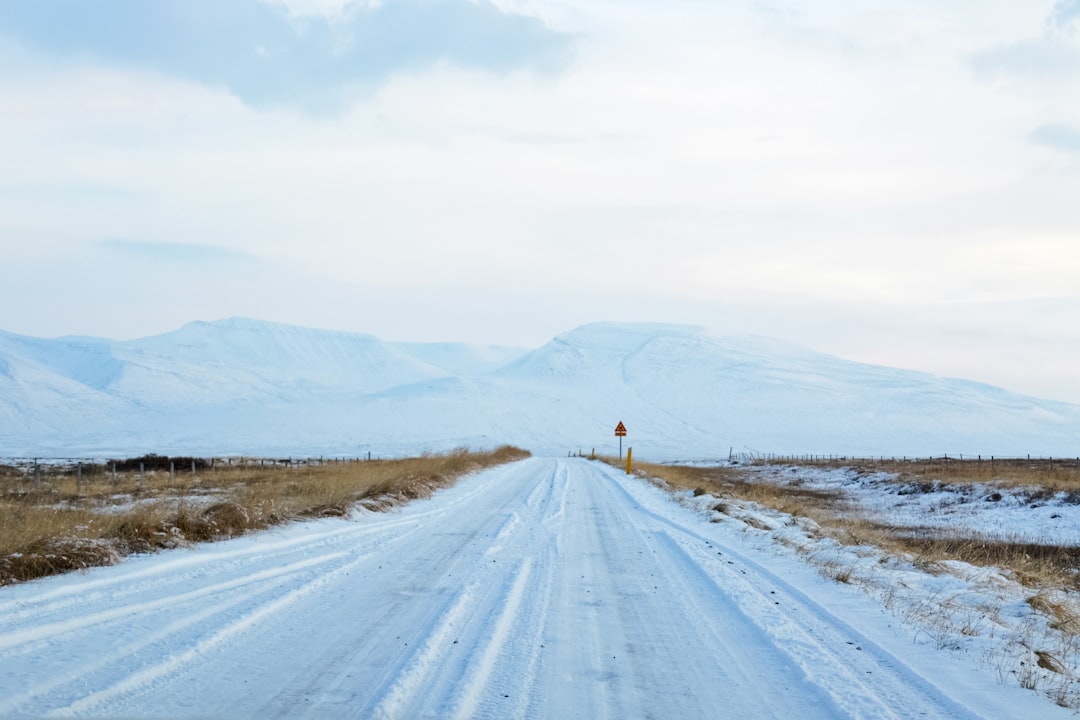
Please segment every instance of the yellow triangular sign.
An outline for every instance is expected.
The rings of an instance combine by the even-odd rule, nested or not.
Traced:
[[[615,436],[624,436],[627,434],[627,430],[625,426],[621,420],[617,426],[615,430]]]

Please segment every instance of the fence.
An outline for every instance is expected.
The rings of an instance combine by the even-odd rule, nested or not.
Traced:
[[[1023,456],[989,456],[965,454],[930,456],[889,456],[881,455],[863,456],[851,455],[785,454],[745,452],[736,453],[732,452],[729,456],[729,461],[745,463],[809,464],[831,465],[849,463],[856,464],[890,463],[897,464],[941,464],[946,465],[953,463],[981,464],[985,463],[991,466],[1039,468],[1071,468],[1080,469],[1080,457]]]
[[[110,476],[114,479],[121,473],[137,472],[141,475],[151,472],[168,472],[173,475],[179,472],[189,472],[193,475],[203,472],[236,467],[276,467],[295,468],[333,464],[356,463],[371,461],[372,457],[369,452],[366,457],[352,456],[334,456],[273,458],[242,456],[205,457],[148,455],[136,458],[112,459],[85,457],[0,457],[0,478],[6,477],[41,482],[43,476],[74,476],[80,483],[83,477]]]

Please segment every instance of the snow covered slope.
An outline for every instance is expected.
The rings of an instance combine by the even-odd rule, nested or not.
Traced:
[[[427,364],[437,367],[453,375],[470,376],[482,375],[502,367],[526,354],[526,349],[513,347],[489,345],[471,345],[463,343],[391,343],[392,346]]]
[[[289,399],[326,388],[348,391],[372,392],[444,375],[448,373],[372,336],[317,330],[243,319],[232,319],[211,323],[194,321],[177,331],[119,346],[128,368],[120,384],[120,392],[131,397],[156,397],[186,403],[194,390],[211,391],[216,396],[257,397],[264,394],[277,399]]]
[[[126,342],[87,338],[35,339],[0,333],[0,455],[100,455],[145,452],[276,454],[399,454],[464,445],[485,447],[509,441],[548,455],[593,448],[614,453],[613,426],[622,419],[631,432],[626,441],[640,457],[659,459],[727,457],[728,451],[877,455],[954,454],[1074,456],[1080,452],[1080,406],[1026,397],[978,383],[850,362],[775,340],[751,336],[726,336],[691,326],[601,323],[579,327],[534,350],[452,344],[387,343],[371,336],[309,329],[250,320],[193,323],[166,335]]]

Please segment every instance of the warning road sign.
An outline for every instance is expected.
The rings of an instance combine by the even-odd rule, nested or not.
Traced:
[[[625,426],[621,420],[617,426],[615,430],[615,436],[622,437],[627,435],[627,430]]]

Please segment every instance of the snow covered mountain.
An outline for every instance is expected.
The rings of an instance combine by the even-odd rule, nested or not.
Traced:
[[[89,338],[35,339],[0,332],[0,456],[130,455],[144,452],[291,455],[373,454],[383,456],[464,445],[485,447],[508,441],[547,455],[592,448],[614,452],[613,425],[624,420],[637,456],[652,459],[725,457],[729,451],[877,455],[954,454],[1075,456],[1080,453],[1080,406],[1022,396],[983,384],[846,361],[776,340],[751,336],[725,336],[691,326],[600,323],[575,329],[534,350],[458,344],[390,343],[368,335],[323,331],[244,319],[191,323],[172,333],[126,342]]]

